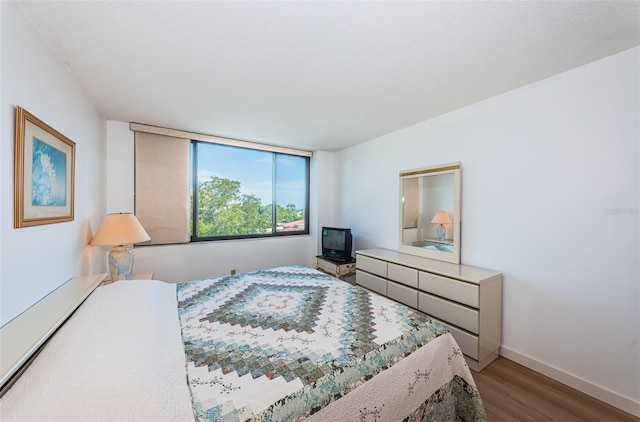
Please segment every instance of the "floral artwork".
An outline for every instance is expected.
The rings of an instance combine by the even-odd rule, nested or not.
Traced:
[[[65,175],[66,177],[66,154],[33,136],[32,177],[32,206],[64,206],[66,202]]]
[[[71,221],[74,219],[75,143],[21,107],[16,107],[15,173],[14,208],[14,227],[18,228]]]

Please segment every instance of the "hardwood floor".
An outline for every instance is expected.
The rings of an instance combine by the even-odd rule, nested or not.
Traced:
[[[560,421],[564,422],[579,421],[592,421],[596,422],[613,421],[622,421],[639,422],[640,419],[556,381],[509,360],[500,357],[480,373],[472,372],[489,418],[490,422],[525,422]]]

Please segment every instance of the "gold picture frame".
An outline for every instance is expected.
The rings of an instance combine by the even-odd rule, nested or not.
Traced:
[[[18,228],[72,221],[74,220],[75,156],[75,143],[68,138],[22,108],[17,105],[16,110],[15,165],[14,213],[14,227]]]

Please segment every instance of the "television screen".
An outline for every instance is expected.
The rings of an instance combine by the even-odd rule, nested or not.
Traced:
[[[347,228],[339,228],[323,227],[322,232],[322,253],[323,257],[343,261],[351,261],[352,239],[351,230]]]
[[[345,246],[345,232],[341,231],[330,230],[326,230],[326,235],[324,238],[324,244],[327,249],[336,249],[343,250]]]

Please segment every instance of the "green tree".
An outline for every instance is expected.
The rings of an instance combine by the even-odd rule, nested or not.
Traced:
[[[280,205],[276,205],[276,221],[279,225],[287,221],[283,220],[285,219],[286,213],[286,208]]]
[[[241,186],[240,182],[216,176],[212,176],[209,180],[198,183],[198,237],[255,234],[263,234],[271,231],[271,211],[262,206],[260,199],[254,195],[240,194]]]
[[[298,218],[297,212],[295,204],[290,203],[286,205],[285,223],[296,221]]]

